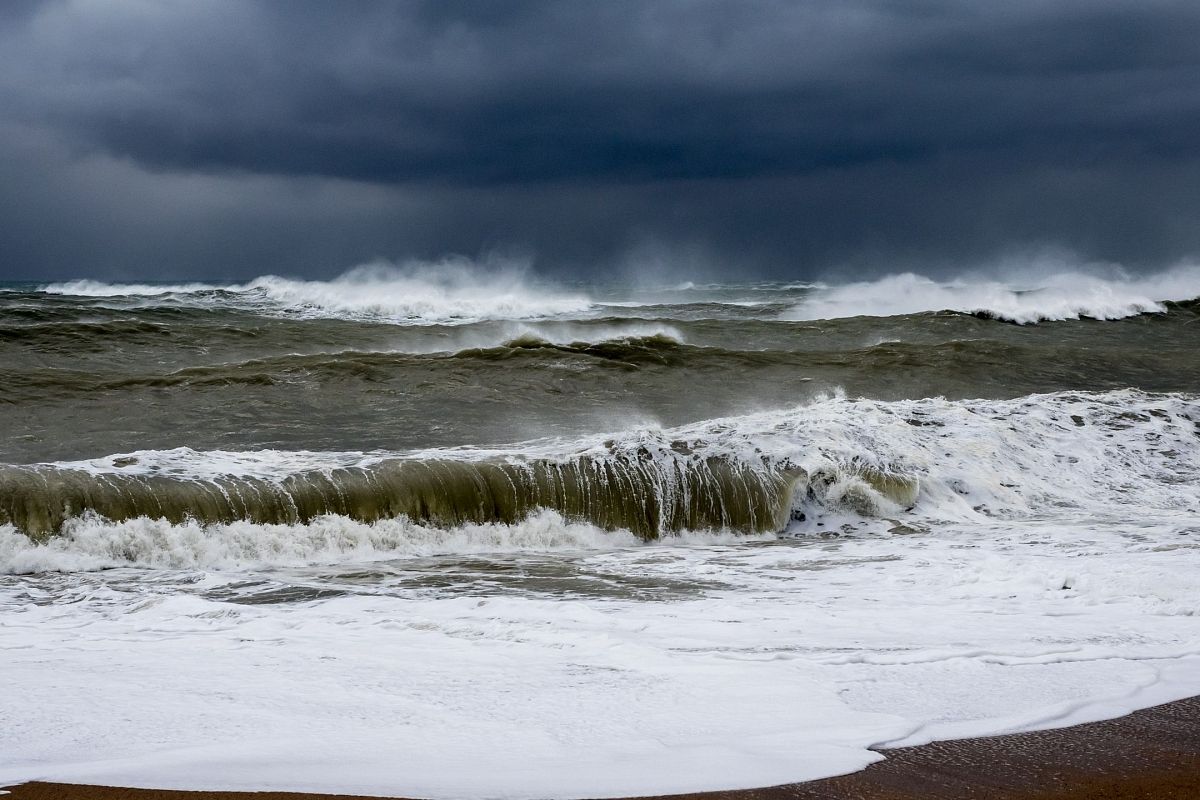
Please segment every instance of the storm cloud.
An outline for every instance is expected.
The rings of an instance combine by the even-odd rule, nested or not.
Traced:
[[[530,254],[547,273],[586,276],[654,265],[673,273],[793,277],[912,269],[947,273],[1045,247],[1071,251],[1081,259],[1150,268],[1200,254],[1200,8],[1194,2],[606,2],[79,2],[8,2],[0,14],[0,278],[115,277],[242,277],[265,272],[325,276],[372,257],[423,258],[504,250]]]

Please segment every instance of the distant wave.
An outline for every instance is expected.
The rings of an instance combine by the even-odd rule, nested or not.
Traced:
[[[571,350],[627,344],[650,346],[667,346],[684,344],[684,336],[676,326],[634,319],[583,324],[578,322],[528,323],[513,322],[505,325],[499,330],[490,330],[484,335],[469,333],[454,340],[452,347],[443,347],[439,352],[464,354],[491,349],[522,349],[555,348]]]
[[[205,558],[291,561],[315,553],[370,548],[421,551],[415,540],[430,536],[436,547],[477,547],[490,536],[502,549],[528,541],[517,528],[547,511],[572,524],[651,539],[687,531],[821,531],[822,519],[886,520],[886,524],[920,526],[940,520],[1022,519],[1049,511],[1086,518],[1111,514],[1171,517],[1191,526],[1200,496],[1200,405],[1195,397],[1121,392],[1034,395],[1007,401],[949,401],[938,399],[892,402],[831,398],[789,411],[724,418],[666,430],[632,430],[593,441],[530,444],[502,450],[437,450],[401,453],[143,451],[88,461],[0,466],[0,573],[34,568],[45,549],[88,556],[83,562],[205,565]],[[581,529],[566,538],[583,547],[594,535]]]
[[[465,322],[492,319],[535,319],[588,311],[594,304],[585,295],[536,286],[525,279],[524,270],[513,266],[478,265],[462,260],[452,260],[434,264],[418,263],[398,266],[380,263],[358,267],[331,281],[297,280],[273,276],[260,277],[246,283],[121,284],[84,280],[50,284],[41,289],[50,294],[134,300],[143,305],[163,304],[221,308],[242,308],[253,311],[314,317],[333,317],[401,322]]]
[[[467,348],[452,355],[457,358],[504,359],[520,354],[574,355],[591,357],[607,361],[635,364],[639,363],[682,364],[695,348],[687,348],[679,337],[664,332],[642,336],[620,337],[595,341],[574,341],[562,343],[545,339],[534,334],[528,334],[505,341],[498,346],[481,348]]]
[[[941,311],[968,313],[1021,324],[1085,318],[1107,320],[1168,311],[1166,304],[1200,298],[1200,266],[1187,266],[1151,275],[1103,278],[1081,272],[1056,272],[1023,281],[966,277],[943,282],[909,272],[848,284],[756,284],[752,288],[685,283],[664,291],[599,298],[538,283],[519,267],[450,260],[441,263],[375,264],[359,267],[329,281],[264,276],[244,283],[125,284],[83,280],[49,284],[40,288],[47,294],[94,298],[103,306],[121,309],[157,308],[231,309],[266,315],[304,319],[343,319],[396,324],[451,325],[487,321],[568,321],[637,309],[640,315],[695,318],[724,317],[748,308],[768,319],[796,321],[858,317],[885,317]],[[535,334],[561,345],[566,340]]]
[[[882,317],[947,310],[980,315],[1023,324],[1045,321],[1087,318],[1106,320],[1166,311],[1165,302],[1190,300],[1200,296],[1200,266],[1189,266],[1153,275],[1113,279],[1106,279],[1079,273],[1058,273],[1024,284],[968,279],[941,282],[911,273],[892,275],[877,280],[816,288],[811,295],[783,313],[782,319],[799,321],[863,316]]]
[[[54,396],[135,389],[145,387],[271,385],[298,375],[316,378],[345,378],[447,360],[501,361],[518,357],[555,359],[576,356],[632,366],[642,364],[683,364],[700,353],[745,360],[750,354],[766,360],[771,355],[731,353],[714,348],[689,347],[671,326],[635,324],[576,330],[577,336],[563,336],[564,330],[543,330],[525,325],[498,336],[468,335],[461,348],[428,346],[385,350],[345,350],[293,353],[184,367],[164,372],[131,370],[120,374],[99,374],[86,370],[58,368],[29,368],[14,372],[0,368],[0,378],[10,398],[29,391]],[[144,328],[133,324],[109,323],[103,325],[79,324],[64,332],[62,324],[44,338],[60,340],[68,332],[77,339],[95,341],[99,336],[141,334]],[[0,325],[0,338],[33,340],[41,331],[36,327],[19,327],[8,331]],[[164,334],[153,325],[145,329],[158,338]]]
[[[41,291],[50,294],[86,297],[156,297],[172,295],[205,294],[221,291],[238,291],[246,285],[193,282],[176,284],[162,283],[111,283],[90,279],[79,279],[48,284],[40,287]]]

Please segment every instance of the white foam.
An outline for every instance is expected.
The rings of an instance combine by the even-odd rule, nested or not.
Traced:
[[[292,474],[310,471],[330,471],[343,468],[368,465],[388,455],[353,452],[261,450],[251,451],[196,450],[187,446],[165,450],[142,450],[79,461],[48,462],[48,466],[64,469],[81,470],[94,474],[157,475],[205,481],[232,475],[268,480],[281,479]]]
[[[523,265],[504,263],[477,264],[463,259],[449,259],[434,263],[413,262],[397,265],[381,262],[360,266],[331,281],[297,280],[268,275],[243,284],[110,284],[87,280],[51,284],[42,288],[46,293],[111,298],[141,298],[204,307],[232,307],[267,313],[404,322],[432,322],[455,323],[494,319],[534,319],[587,311],[593,305],[587,296],[531,285]]]
[[[856,770],[876,758],[871,744],[978,735],[1096,719],[1200,691],[1200,660],[1194,626],[1200,595],[1189,577],[1200,567],[1200,548],[1162,549],[1186,540],[1144,519],[1136,538],[1115,527],[1055,525],[948,527],[930,535],[791,541],[768,545],[672,543],[571,554],[563,563],[595,580],[698,581],[712,586],[700,595],[671,602],[581,598],[550,592],[441,592],[382,583],[359,586],[366,593],[292,604],[236,605],[203,596],[209,590],[251,579],[289,580],[287,574],[233,572],[83,581],[71,576],[1,586],[0,679],[21,691],[7,701],[0,736],[0,782],[44,779],[192,789],[273,789],[432,797],[613,797],[769,785]]]
[[[882,317],[945,310],[982,314],[1019,323],[1086,318],[1108,320],[1165,310],[1164,302],[1200,298],[1200,266],[1185,265],[1154,274],[1132,275],[1108,269],[1109,276],[1094,275],[1067,262],[1047,264],[1032,273],[1029,264],[1016,271],[1026,276],[1004,279],[966,276],[943,282],[909,272],[873,280],[838,285],[798,283],[756,285],[752,291],[769,293],[767,297],[746,297],[746,287],[683,283],[676,286],[598,300],[580,292],[567,292],[533,279],[526,265],[450,258],[439,262],[373,263],[355,268],[332,281],[299,280],[267,275],[244,283],[125,284],[83,280],[49,284],[41,288],[47,293],[102,298],[133,304],[236,308],[264,314],[426,324],[455,324],[488,320],[536,320],[589,318],[618,309],[652,308],[654,315],[672,315],[671,306],[694,304],[696,291],[711,292],[705,302],[734,309],[758,307],[790,299],[771,295],[808,290],[801,300],[779,316],[785,320],[812,320],[867,316]]]
[[[821,497],[799,498],[809,516],[781,539],[690,536],[647,545],[543,513],[521,524],[436,531],[400,521],[367,525],[327,517],[310,526],[194,525],[76,520],[63,538],[35,546],[10,529],[0,532],[0,560],[10,572],[64,571],[0,579],[0,685],[19,686],[0,727],[0,783],[44,779],[191,789],[273,789],[448,798],[614,797],[770,785],[852,771],[878,757],[869,747],[1041,728],[1107,717],[1200,692],[1198,509],[1200,505],[1200,399],[1125,391],[1034,396],[1005,401],[866,401],[832,397],[798,409],[716,420],[675,429],[626,431],[613,441],[543,442],[503,451],[433,451],[444,457],[547,456],[568,451],[655,453],[678,439],[692,443],[697,458],[788,459],[835,478]],[[890,518],[861,517],[837,500],[854,482],[854,465],[916,475],[922,487],[915,508],[875,507]],[[340,597],[263,605],[229,603],[247,584],[341,591]],[[204,453],[174,451],[146,457],[204,471]],[[226,454],[215,458],[240,470],[270,463]],[[333,453],[333,461],[372,456]]]
[[[198,282],[175,284],[165,284],[109,283],[90,279],[80,279],[48,284],[40,288],[42,292],[50,294],[86,297],[128,297],[144,296],[151,297],[167,295],[182,295],[198,293],[210,293],[227,289],[232,290],[237,289],[236,285],[230,284],[223,285]]]
[[[809,531],[827,514],[905,515],[911,523],[1052,517],[1125,518],[1129,513],[1191,515],[1200,504],[1200,440],[1193,433],[1200,418],[1200,399],[1182,395],[1160,395],[1128,390],[1102,393],[1058,393],[1003,400],[950,401],[937,398],[889,402],[833,396],[794,409],[718,419],[669,429],[641,428],[578,440],[549,440],[495,449],[463,448],[397,452],[201,451],[184,448],[162,451],[142,451],[79,462],[56,462],[50,467],[88,471],[94,474],[160,475],[208,481],[232,474],[279,481],[293,473],[370,466],[384,459],[527,459],[564,460],[586,455],[599,460],[656,458],[667,470],[712,458],[728,458],[756,468],[802,467],[815,483],[812,498],[799,491],[795,502],[805,510]],[[863,470],[917,479],[920,489],[915,508],[905,511],[862,480]],[[675,447],[678,442],[686,443],[686,457]]]
[[[1020,282],[1006,282],[984,279],[958,279],[945,283],[908,272],[871,281],[820,287],[781,316],[789,320],[811,320],[866,316],[882,317],[945,310],[982,314],[1018,323],[1087,318],[1107,320],[1166,310],[1162,302],[1188,300],[1200,297],[1200,266],[1187,266],[1153,275],[1109,279],[1076,272],[1058,272]]]
[[[402,518],[367,524],[339,516],[325,516],[303,525],[259,524],[244,522],[205,525],[192,521],[179,524],[143,518],[115,523],[88,515],[69,521],[60,535],[36,544],[11,526],[0,526],[0,573],[79,572],[130,566],[178,569],[289,566],[402,557],[505,552],[533,552],[611,548],[633,545],[638,538],[628,532],[607,532],[589,525],[568,523],[552,511],[542,511],[517,524],[467,525],[449,530],[426,527]]]

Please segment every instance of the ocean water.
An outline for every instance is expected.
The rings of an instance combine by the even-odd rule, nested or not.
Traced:
[[[1135,277],[1058,273],[1025,280],[934,280],[910,274],[851,284],[550,285],[525,274],[445,264],[427,267],[363,267],[334,280],[124,285],[89,282],[0,286],[0,783],[46,779],[176,788],[291,789],[434,797],[604,797],[771,785],[853,771],[880,757],[872,748],[1070,724],[1200,692],[1200,268]]]

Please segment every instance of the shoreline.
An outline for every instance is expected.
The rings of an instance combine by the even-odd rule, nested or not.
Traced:
[[[966,800],[973,797],[995,800],[1127,800],[1200,798],[1200,695],[1136,711],[1121,717],[1069,727],[975,739],[950,740],[884,751],[885,759],[848,775],[774,787],[718,791],[670,796],[676,800]],[[277,792],[183,791],[33,782],[7,787],[6,800],[365,800],[363,796]],[[640,800],[666,800],[656,796]]]

